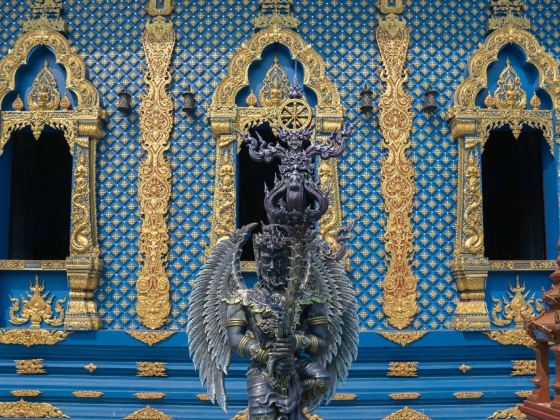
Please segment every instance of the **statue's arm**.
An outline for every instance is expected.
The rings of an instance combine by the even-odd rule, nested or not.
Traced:
[[[327,308],[325,304],[314,304],[308,309],[305,321],[308,327],[308,328],[305,334],[296,334],[296,350],[303,351],[313,356],[322,354],[327,350],[328,346],[327,337],[328,339],[328,331]]]
[[[268,356],[268,352],[262,349],[255,338],[249,333],[249,323],[248,323],[245,311],[242,306],[238,304],[229,305],[227,315],[227,330],[229,342],[231,350],[240,356],[247,359],[259,361],[264,364],[266,363]]]

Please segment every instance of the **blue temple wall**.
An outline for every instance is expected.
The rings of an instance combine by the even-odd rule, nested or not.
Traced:
[[[227,419],[245,405],[244,363],[235,359],[228,382],[231,405],[229,417],[196,396],[204,393],[188,356],[185,330],[189,295],[209,241],[213,191],[215,146],[206,111],[234,53],[255,31],[251,21],[260,9],[257,0],[176,1],[172,19],[177,38],[172,67],[173,80],[170,89],[175,105],[175,120],[168,157],[173,170],[172,191],[168,221],[170,241],[167,269],[171,285],[172,311],[165,329],[180,330],[171,338],[150,348],[122,331],[141,328],[135,311],[136,285],[140,264],[138,239],[141,223],[138,201],[138,167],[145,154],[141,149],[138,108],[144,91],[142,35],[146,19],[145,2],[113,0],[65,0],[69,40],[83,60],[108,116],[98,148],[97,175],[98,238],[104,267],[96,297],[103,321],[103,331],[74,333],[56,346],[25,347],[0,345],[0,401],[14,400],[9,391],[20,387],[44,390],[38,401],[51,402],[73,418],[121,418],[146,404],[134,399],[133,392],[165,391],[166,399],[150,403],[176,419]],[[377,107],[369,117],[358,113],[358,96],[365,83],[372,87],[375,105],[384,87],[378,76],[381,65],[375,35],[379,14],[373,0],[295,1],[294,14],[300,21],[298,32],[327,62],[327,75],[336,83],[348,118],[357,128],[338,166],[344,219],[357,219],[350,248],[349,273],[355,284],[361,329],[360,352],[347,384],[339,391],[357,395],[356,401],[337,401],[318,413],[325,419],[379,419],[406,405],[435,419],[481,419],[521,401],[514,393],[531,389],[530,375],[512,376],[512,360],[532,360],[534,352],[523,346],[502,346],[480,332],[464,333],[448,330],[459,295],[449,267],[454,248],[457,213],[457,143],[452,140],[443,112],[452,105],[452,95],[466,75],[468,60],[484,40],[489,12],[487,1],[413,0],[403,15],[412,32],[407,64],[410,75],[407,89],[413,98],[412,158],[417,176],[413,214],[414,245],[413,270],[418,279],[419,312],[409,330],[428,330],[429,334],[406,348],[385,339],[377,332],[391,329],[383,312],[383,280],[387,268],[384,240],[386,217],[380,186],[381,163],[386,153],[381,147]],[[553,0],[529,0],[527,13],[537,40],[560,61],[560,4]],[[554,258],[558,227],[558,149],[555,145],[554,158],[544,152],[548,258]],[[18,0],[3,0],[0,5],[0,55],[5,56],[19,34],[29,6]],[[9,297],[23,295],[35,273],[0,272],[0,327],[12,327],[8,321]],[[7,250],[6,222],[9,204],[2,194],[8,186],[10,146],[0,157],[0,259]],[[488,310],[514,286],[516,272],[490,272],[486,292]],[[251,71],[254,92],[276,54],[290,78],[295,71],[291,61],[281,49],[267,52]],[[519,272],[519,279],[537,299],[549,283],[548,272]],[[167,363],[167,378],[137,378],[136,361],[162,361]],[[47,375],[15,375],[14,359],[44,358]],[[64,272],[41,273],[41,278],[57,298],[68,294]],[[387,377],[389,362],[417,361],[419,370],[416,377]],[[181,112],[181,95],[190,84],[196,94],[197,111],[192,117]],[[439,92],[437,113],[430,115],[422,111],[424,93],[430,84]],[[117,95],[124,87],[132,96],[133,112],[125,118],[116,109]],[[70,393],[77,389],[103,390],[104,396],[97,400],[77,400]],[[392,400],[389,393],[416,392],[422,396],[414,401]],[[489,71],[489,79],[494,81],[503,67],[504,54]],[[460,400],[454,392],[483,392],[482,398]],[[522,78],[525,87],[536,85],[531,69]],[[29,74],[34,74],[45,59],[39,53]],[[90,375],[83,368],[93,362],[99,368]],[[472,369],[465,374],[458,369],[464,363]],[[60,87],[65,74],[55,73]],[[21,76],[21,87],[33,78]],[[247,89],[237,99],[243,102]]]

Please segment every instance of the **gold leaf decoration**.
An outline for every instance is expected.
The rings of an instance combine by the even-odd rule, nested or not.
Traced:
[[[196,397],[197,399],[203,401],[209,401],[210,399],[208,394],[204,393],[200,393],[196,395]]]
[[[406,331],[378,331],[379,334],[383,336],[383,337],[404,347],[413,342],[418,340],[428,333],[428,331],[414,331],[410,332]]]
[[[134,394],[137,399],[146,400],[154,400],[163,399],[166,395],[165,393],[161,392],[139,392]]]
[[[164,330],[162,331],[128,331],[128,334],[132,337],[150,346],[151,346],[165,340],[178,331],[168,331]]]
[[[137,362],[137,370],[138,368],[137,376],[144,377],[167,377],[166,368],[166,362]]]
[[[390,362],[388,367],[387,376],[392,377],[417,377],[417,362]]]
[[[421,394],[419,393],[413,392],[410,392],[406,393],[395,393],[389,394],[389,397],[394,400],[412,400],[420,398]]]
[[[480,398],[485,394],[482,392],[474,391],[471,391],[467,392],[457,392],[453,393],[453,397],[457,399],[476,399]]]
[[[103,397],[104,393],[100,391],[83,390],[79,390],[77,391],[73,391],[72,394],[74,397],[81,398],[98,398]]]
[[[357,394],[351,393],[338,393],[334,395],[332,399],[334,401],[352,401],[357,399]]]
[[[516,396],[524,399],[529,397],[532,393],[532,391],[530,390],[526,390],[524,391],[519,391],[515,393]]]
[[[417,277],[413,274],[410,262],[413,251],[413,232],[410,218],[416,188],[414,183],[415,171],[407,152],[411,145],[409,137],[412,127],[411,97],[404,88],[408,79],[405,67],[409,42],[409,30],[404,19],[395,14],[389,14],[380,20],[376,36],[383,65],[381,79],[386,85],[386,89],[381,95],[379,105],[380,112],[379,123],[383,138],[382,147],[388,149],[388,154],[382,165],[381,174],[381,191],[385,204],[387,219],[385,237],[385,246],[388,262],[388,268],[383,284],[384,291],[383,310],[390,324],[401,330],[409,325],[418,311],[417,298]]]
[[[10,392],[13,396],[18,397],[36,397],[42,394],[43,393],[39,390],[27,389],[21,389],[17,390],[13,390]]]
[[[394,412],[384,418],[383,420],[430,420],[429,417],[419,412],[408,407],[404,407],[404,408]]]
[[[512,360],[513,365],[511,375],[513,376],[536,375],[536,360]]]
[[[41,329],[37,330],[21,329],[11,329],[7,330],[0,330],[0,344],[19,345],[29,347],[37,345],[54,345],[66,339],[71,333],[66,331],[47,330]]]
[[[516,406],[509,408],[495,411],[489,418],[490,419],[515,419],[520,420],[525,419],[527,418],[525,414],[521,412],[517,406]]]
[[[60,95],[56,81],[56,80],[48,65],[48,61],[45,61],[41,69],[34,80],[30,91],[26,99],[27,104],[29,111],[50,111],[55,110],[58,108],[60,101]],[[34,138],[38,139],[37,134]]]
[[[535,343],[533,339],[527,334],[525,330],[521,329],[509,329],[505,330],[489,331],[484,333],[493,340],[503,345],[522,345],[531,348]]]
[[[85,368],[90,374],[94,372],[97,368],[96,364],[90,363],[89,364],[84,366],[84,370]]]
[[[125,420],[172,420],[172,417],[150,406],[147,406],[134,412],[125,417]]]
[[[43,402],[42,403],[30,402],[24,400],[20,400],[16,402],[0,402],[0,418],[70,418],[59,409],[51,404]]]
[[[170,62],[175,43],[175,35],[172,22],[168,21],[162,16],[157,16],[147,23],[142,39],[147,66],[147,71],[145,75],[146,91],[139,110],[142,139],[141,145],[147,154],[140,166],[138,192],[140,210],[143,217],[143,222],[140,233],[139,248],[143,261],[136,285],[137,295],[136,307],[140,322],[149,329],[160,328],[167,320],[170,310],[169,290],[170,286],[165,267],[169,237],[165,218],[167,213],[171,192],[171,166],[165,155],[170,145],[169,140],[173,124],[173,101],[166,89],[171,82]]]
[[[535,315],[535,310],[539,313],[542,309],[542,302],[540,299],[535,302],[534,292],[529,298],[531,291],[525,291],[527,286],[519,284],[519,274],[516,274],[516,286],[509,285],[510,291],[507,292],[507,297],[502,297],[501,300],[495,297],[492,298],[494,303],[492,311],[492,323],[500,327],[508,325],[514,322],[519,331],[522,329],[525,319],[532,319]]]
[[[472,369],[472,367],[463,363],[463,364],[458,367],[459,370],[464,374],[465,374]]]
[[[21,360],[15,360],[16,372],[17,374],[28,375],[41,374],[45,374],[46,370],[43,364],[44,359],[25,359]]]

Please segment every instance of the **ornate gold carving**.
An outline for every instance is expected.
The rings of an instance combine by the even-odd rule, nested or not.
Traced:
[[[137,362],[137,370],[138,368],[137,376],[142,377],[167,377],[166,368],[166,362]]]
[[[82,391],[74,391],[73,390],[72,395],[77,398],[98,398],[103,397],[104,393],[100,391],[96,391],[84,390]]]
[[[237,152],[235,131],[257,126],[265,122],[275,122],[278,117],[278,107],[253,106],[257,103],[250,100],[247,107],[237,107],[235,98],[243,88],[249,85],[248,70],[251,64],[261,59],[263,50],[272,44],[282,44],[288,48],[293,58],[302,64],[304,76],[303,84],[317,95],[317,105],[314,109],[316,119],[319,123],[316,129],[318,139],[341,128],[344,112],[336,86],[327,78],[325,64],[321,56],[294,31],[275,27],[259,30],[248,42],[243,44],[231,60],[226,76],[215,91],[209,111],[209,117],[216,144],[216,160],[212,220],[209,249],[221,238],[236,229],[235,218],[236,211],[235,158]],[[321,185],[332,185],[328,199],[332,205],[329,212],[323,216],[320,226],[320,236],[335,246],[334,235],[341,223],[341,213],[338,183],[337,161],[331,160],[326,163],[321,162],[319,169]]]
[[[84,366],[84,370],[85,368],[90,374],[94,372],[97,368],[97,366],[93,363],[89,363],[89,364]]]
[[[508,27],[529,30],[530,28],[530,20],[524,16],[524,11],[526,10],[526,6],[523,0],[491,0],[491,9],[492,15],[488,22],[488,30],[493,30]]]
[[[29,111],[50,111],[58,109],[60,102],[60,93],[59,93],[55,77],[50,70],[46,60],[32,84],[31,89],[26,98]],[[34,132],[35,139],[39,139],[40,133]]]
[[[279,66],[277,57],[275,57],[273,64],[264,77],[262,87],[259,93],[259,102],[261,107],[280,106],[288,97],[288,91],[290,86],[290,82],[284,70]]]
[[[525,419],[527,418],[525,414],[520,411],[517,406],[516,406],[505,409],[496,411],[488,418],[491,419],[516,419],[520,420]]]
[[[66,23],[61,16],[63,9],[64,9],[62,0],[35,0],[31,2],[31,18],[23,22],[22,26],[24,31],[28,31],[44,29],[50,29],[62,32],[66,31]]]
[[[512,370],[511,375],[515,376],[536,375],[536,360],[512,360]]]
[[[390,362],[388,367],[387,376],[392,377],[417,377],[417,362]]]
[[[358,397],[358,395],[353,393],[338,393],[334,395],[332,399],[334,401],[352,401],[357,399]]]
[[[41,402],[43,403],[28,402],[24,400],[20,400],[16,402],[0,402],[0,418],[70,418],[61,411],[61,410],[49,403]]]
[[[529,397],[532,393],[532,391],[530,390],[524,390],[526,391],[521,391],[515,392],[515,394],[517,397],[522,398],[524,399]]]
[[[396,411],[385,417],[383,420],[403,420],[407,419],[420,420],[430,420],[429,417],[419,412],[408,407],[404,407],[404,408]]]
[[[484,394],[483,392],[471,391],[469,392],[457,392],[453,393],[453,397],[457,399],[476,399],[481,398]]]
[[[482,219],[482,193],[480,185],[480,167],[476,150],[474,147],[466,151],[467,156],[465,172],[466,176],[465,190],[463,198],[464,204],[463,248],[467,253],[475,255],[483,254],[484,250],[484,237]]]
[[[526,285],[520,286],[519,281],[519,275],[516,275],[516,286],[514,287],[510,284],[510,292],[507,293],[508,298],[502,297],[502,300],[496,298],[492,298],[494,305],[492,311],[492,323],[498,326],[505,326],[514,322],[517,328],[522,329],[525,319],[529,319],[535,317],[535,307],[538,313],[543,310],[541,298],[535,303],[534,293],[529,299],[530,290],[525,293]],[[503,317],[501,315],[503,311]]]
[[[256,29],[271,28],[281,28],[292,29],[297,28],[299,23],[298,19],[293,16],[291,12],[291,7],[294,0],[258,0],[261,8],[257,17],[252,21]]]
[[[22,270],[45,271],[66,271],[66,261],[64,260],[0,260],[0,270]]]
[[[11,390],[11,394],[16,397],[36,397],[42,394],[43,393],[39,390],[27,389],[20,389],[16,390]]]
[[[10,329],[6,330],[0,330],[0,344],[19,345],[29,347],[37,345],[54,345],[64,340],[69,336],[70,332],[65,331],[49,330],[41,329],[37,330],[21,329]]]
[[[136,307],[140,322],[145,326],[152,329],[160,328],[167,320],[170,310],[169,291],[170,287],[165,268],[166,256],[168,252],[168,230],[165,218],[167,213],[171,190],[171,167],[164,154],[170,146],[169,139],[173,124],[173,101],[166,89],[171,82],[170,62],[175,43],[175,34],[172,23],[161,16],[156,16],[153,20],[147,23],[142,40],[146,57],[147,69],[145,80],[147,88],[140,107],[140,127],[142,134],[142,148],[146,151],[146,156],[139,169],[139,204],[143,219],[139,243],[140,252],[143,258],[143,264],[136,284],[137,296]]]
[[[44,284],[39,284],[39,276],[36,274],[34,286],[31,282],[29,288],[31,292],[26,292],[28,299],[23,295],[18,299],[10,296],[11,305],[9,311],[9,322],[15,325],[21,325],[31,321],[30,329],[39,329],[42,322],[52,326],[61,326],[64,320],[64,308],[65,298],[57,300],[55,310],[59,317],[53,317],[52,306],[52,302],[55,296],[49,296],[50,292],[42,293],[44,290]],[[20,309],[20,300],[23,305]]]
[[[397,328],[402,329],[409,325],[418,311],[416,285],[418,280],[412,271],[410,262],[413,251],[413,235],[410,217],[415,191],[414,179],[415,175],[413,165],[407,154],[410,144],[409,136],[412,128],[411,97],[404,88],[408,79],[405,66],[409,42],[409,32],[405,20],[394,14],[390,14],[380,20],[376,38],[384,68],[381,74],[381,79],[386,85],[386,90],[381,94],[379,106],[381,112],[379,122],[383,139],[382,146],[388,150],[388,155],[382,165],[381,174],[381,191],[384,198],[387,217],[385,243],[388,261],[388,270],[383,283],[384,291],[383,309],[389,323]]]
[[[406,0],[392,0],[394,1],[386,0],[379,0],[377,5],[380,12],[384,14],[402,14],[406,6]]]
[[[524,90],[520,77],[512,66],[508,57],[506,61],[506,66],[498,78],[497,87],[494,93],[492,104],[499,109],[525,109],[527,102],[527,96]]]
[[[178,331],[164,331],[166,330],[158,331],[140,331],[134,330],[136,331],[128,331],[128,334],[132,337],[150,346],[151,346],[167,339]]]
[[[166,395],[165,393],[161,392],[139,392],[134,394],[137,399],[146,400],[156,400],[163,399]]]
[[[278,112],[278,123],[280,127],[286,130],[298,130],[309,126],[312,118],[312,110],[305,100],[301,99],[289,99],[280,106]]]
[[[409,392],[405,393],[395,393],[389,394],[389,397],[394,400],[414,400],[420,398],[421,394],[420,393],[412,392]]]
[[[385,331],[379,330],[378,333],[383,336],[383,337],[404,347],[409,344],[420,339],[426,335],[428,331]]]
[[[557,264],[555,260],[526,260],[528,261],[520,260],[494,260],[489,262],[489,271],[553,271],[557,268]]]
[[[150,406],[147,406],[134,412],[125,417],[125,420],[172,420],[172,417],[159,410],[156,409]]]
[[[173,10],[173,0],[149,0],[147,7],[147,14],[153,17],[158,16],[168,16],[172,14]],[[160,5],[157,3],[163,3]]]
[[[26,375],[45,374],[46,370],[43,364],[44,359],[25,359],[21,360],[15,360],[16,372],[18,374]]]
[[[472,369],[472,367],[463,363],[457,368],[464,374],[465,374]]]

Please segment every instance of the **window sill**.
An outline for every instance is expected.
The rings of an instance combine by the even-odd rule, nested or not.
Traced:
[[[489,260],[489,271],[555,271],[558,267],[558,266],[555,260]]]
[[[5,259],[0,261],[0,271],[66,271],[66,260],[15,260]]]

